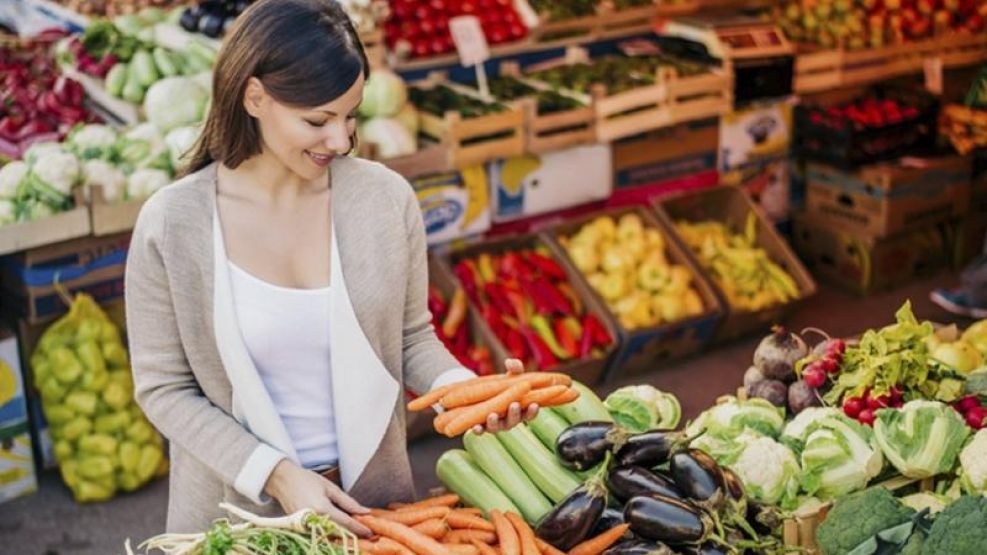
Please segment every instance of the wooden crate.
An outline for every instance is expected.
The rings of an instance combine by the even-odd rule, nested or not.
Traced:
[[[104,236],[133,230],[139,213],[146,199],[127,201],[115,203],[106,202],[102,186],[96,185],[91,188],[91,199],[89,204],[92,226],[92,234],[96,236]]]
[[[733,108],[733,83],[732,72],[728,69],[711,69],[708,73],[692,76],[681,76],[671,68],[664,68],[668,70],[662,78],[667,87],[667,109],[673,124],[721,116],[731,112]]]
[[[537,100],[531,97],[520,102],[521,109],[525,111],[525,152],[537,154],[555,151],[574,146],[596,142],[595,119],[593,107],[587,104],[581,108],[539,115]],[[505,63],[500,66],[500,74],[514,78],[535,89],[542,90],[550,90],[545,84],[525,77],[516,63]],[[569,95],[575,98],[578,95]]]
[[[452,171],[447,145],[439,143],[424,145],[416,152],[408,155],[389,158],[380,158],[375,143],[361,143],[359,147],[359,155],[364,158],[377,161],[409,179],[422,176]]]
[[[651,28],[653,19],[659,15],[659,1],[655,0],[649,5],[616,10],[608,3],[597,3],[595,14],[552,21],[544,14],[538,14],[538,21],[529,31],[529,39],[533,42],[545,42],[575,36],[585,39],[599,39],[648,32]]]
[[[454,168],[462,168],[485,163],[494,159],[507,158],[524,154],[524,111],[516,106],[508,106],[503,112],[495,113],[467,119],[463,119],[458,112],[448,111],[442,116],[420,111],[420,133],[430,137],[447,147],[449,163]],[[443,74],[437,72],[430,75],[426,80],[414,85],[423,88],[446,85],[462,94],[471,94],[469,89],[449,83]]]
[[[820,552],[815,540],[817,530],[824,520],[832,506],[831,501],[814,511],[801,513],[797,512],[792,516],[783,520],[783,541],[786,546],[800,548],[801,552],[810,555],[819,555]],[[928,492],[934,489],[934,478],[929,478],[922,480],[913,479],[902,476],[897,476],[876,484],[893,491],[900,490],[917,483],[919,491]]]
[[[16,223],[0,226],[0,256],[38,247],[87,236],[91,234],[91,224],[88,209],[81,191],[77,189],[75,193],[75,208],[41,219],[33,221]]]

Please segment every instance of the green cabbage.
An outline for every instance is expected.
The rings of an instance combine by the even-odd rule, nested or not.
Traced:
[[[382,68],[377,68],[372,71],[364,87],[362,102],[359,109],[360,115],[366,118],[389,117],[397,115],[407,101],[407,88],[403,80],[395,72]]]
[[[885,456],[898,471],[906,477],[921,479],[952,471],[959,453],[970,431],[961,417],[954,409],[940,402],[923,400],[914,400],[907,403],[900,409],[882,409],[877,411],[874,431],[877,442]]]
[[[608,396],[604,403],[608,411],[616,422],[632,432],[639,433],[654,429],[675,429],[678,425],[681,418],[681,407],[675,396],[661,391],[651,385],[637,385],[620,388]]]
[[[960,482],[964,490],[971,495],[976,494],[987,495],[987,429],[981,429],[974,435],[962,450],[959,456],[960,466],[959,472]]]
[[[154,124],[164,133],[179,127],[196,124],[202,120],[205,112],[205,107],[210,94],[194,80],[184,77],[169,77],[156,82],[149,89],[144,99],[143,106],[149,121]]]
[[[800,462],[802,467],[801,485],[805,492],[823,499],[836,498],[866,487],[869,481],[880,473],[883,467],[883,460],[880,449],[875,445],[871,429],[841,414],[836,414],[816,421],[808,427]]]
[[[776,407],[766,400],[757,398],[741,401],[732,397],[725,402],[718,404],[704,412],[689,426],[687,431],[689,436],[697,436],[705,431],[718,435],[729,437],[737,435],[746,429],[752,430],[776,439],[781,433],[785,423],[785,412],[783,408]]]

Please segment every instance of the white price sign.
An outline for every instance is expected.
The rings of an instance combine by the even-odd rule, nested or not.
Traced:
[[[449,20],[449,29],[463,66],[468,66],[481,64],[490,58],[490,53],[488,44],[479,20],[476,16],[457,16]]]

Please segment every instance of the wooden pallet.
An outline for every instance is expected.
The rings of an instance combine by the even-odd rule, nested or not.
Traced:
[[[457,112],[448,111],[442,116],[420,111],[420,132],[447,147],[450,167],[463,168],[488,162],[492,160],[517,156],[524,153],[525,144],[523,131],[525,118],[524,112],[520,107],[508,105],[506,111],[465,119]],[[427,88],[443,84],[452,88],[463,94],[470,94],[468,89],[448,82],[442,72],[436,72],[415,86]]]

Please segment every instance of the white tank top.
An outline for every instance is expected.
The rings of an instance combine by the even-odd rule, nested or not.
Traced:
[[[330,288],[300,289],[282,287],[260,280],[229,261],[233,295],[239,326],[244,343],[287,430],[302,466],[313,469],[338,462],[338,451],[333,409],[330,352]]]

